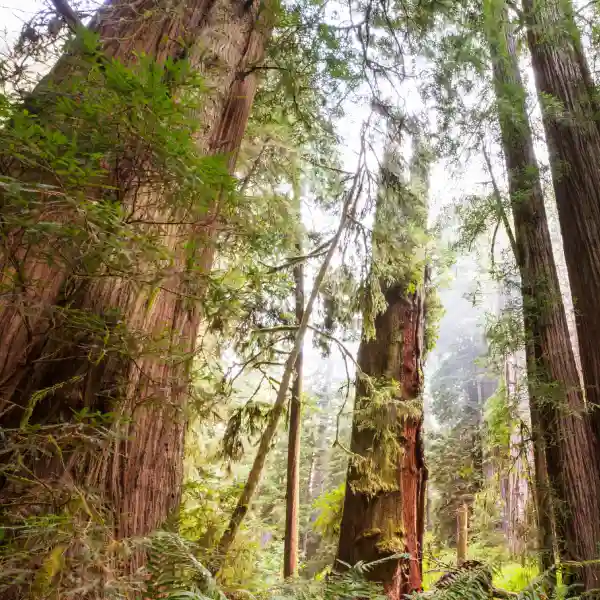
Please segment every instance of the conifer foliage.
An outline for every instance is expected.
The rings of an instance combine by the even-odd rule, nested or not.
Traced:
[[[35,12],[25,18],[2,6],[9,24],[0,51],[0,594],[6,599],[360,598],[594,598],[600,594],[599,282],[600,190],[596,6],[569,0],[400,0],[174,0],[112,0],[102,5],[36,0]]]

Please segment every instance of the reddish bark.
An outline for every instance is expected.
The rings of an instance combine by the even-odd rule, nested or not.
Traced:
[[[383,409],[387,427],[394,431],[400,448],[394,455],[378,444],[378,426],[362,417],[370,408],[370,383],[358,375],[351,448],[352,452],[367,460],[369,465],[366,473],[357,461],[353,460],[349,466],[337,558],[351,566],[359,561],[371,562],[400,553],[411,555],[409,559],[391,559],[380,563],[368,572],[369,579],[382,583],[389,598],[395,600],[422,587],[421,560],[424,520],[425,482],[426,477],[421,436],[422,419],[413,412],[403,414],[402,403],[420,398],[422,390],[423,297],[421,289],[407,294],[403,285],[394,285],[385,292],[388,307],[375,320],[375,338],[361,341],[357,364],[366,376],[398,382],[396,397]],[[381,478],[383,482],[373,484],[373,475]]]
[[[520,77],[513,39],[504,33],[492,45],[496,93],[504,109],[500,111],[500,122],[509,180],[515,226],[515,252],[521,275],[526,339],[526,351],[536,476],[535,494],[538,513],[543,568],[547,570],[553,563],[553,549],[550,495],[554,490],[557,508],[554,512],[562,557],[568,560],[593,559],[598,538],[597,516],[600,512],[600,470],[593,432],[581,390],[565,312],[561,298],[558,277],[553,257],[550,236],[525,103],[525,91]],[[586,567],[584,577],[587,588],[595,587],[595,567]],[[499,21],[506,21],[506,10]],[[589,464],[582,470],[584,459]]]
[[[558,497],[557,526],[562,557],[568,560],[581,561],[597,559],[600,540],[600,460],[598,442],[600,431],[600,354],[597,343],[600,333],[597,300],[600,294],[600,141],[595,93],[572,16],[572,5],[566,0],[549,0],[535,7],[530,0],[523,0],[528,28],[528,39],[549,149],[553,181],[561,226],[565,255],[576,306],[576,319],[586,396],[592,411],[588,412],[581,392],[564,309],[558,298],[559,285],[552,255],[539,182],[534,186],[530,185],[532,204],[521,202],[523,227],[530,226],[529,247],[520,248],[522,275],[528,295],[536,299],[541,280],[548,293],[538,308],[542,316],[526,315],[526,328],[534,332],[532,357],[536,374],[545,382],[560,382],[561,389],[539,408],[547,435],[546,446],[549,477]],[[600,586],[600,568],[588,564],[583,570],[582,577],[587,591]],[[531,140],[528,147],[525,166],[535,165]],[[562,110],[549,106],[548,97],[558,101]]]
[[[5,294],[0,305],[0,366],[2,427],[16,426],[35,391],[60,385],[34,408],[31,423],[57,423],[70,420],[73,411],[85,407],[117,414],[112,439],[102,450],[84,455],[73,453],[65,464],[61,461],[36,461],[35,472],[43,479],[71,480],[84,487],[100,490],[113,516],[118,537],[146,534],[162,524],[172,510],[178,506],[181,486],[186,400],[188,396],[190,359],[195,346],[200,317],[200,302],[205,285],[190,287],[188,263],[208,274],[214,255],[215,219],[219,203],[210,204],[204,221],[190,226],[150,189],[122,189],[122,203],[150,225],[158,221],[174,222],[157,230],[176,259],[172,273],[151,301],[152,288],[115,277],[102,277],[78,283],[77,292],[69,298],[69,306],[100,317],[117,308],[121,320],[138,338],[163,339],[164,353],[135,350],[133,359],[118,352],[99,357],[88,351],[94,344],[81,333],[69,340],[62,323],[53,321],[71,274],[67,263],[50,265],[37,257],[39,248],[24,248],[18,256],[27,285],[25,292],[18,288],[11,299]],[[211,86],[196,114],[200,124],[197,141],[202,152],[225,154],[232,170],[256,88],[255,75],[245,71],[261,57],[269,27],[258,17],[259,3],[201,0],[186,4],[184,10],[166,12],[152,0],[133,6],[120,0],[101,10],[93,25],[100,35],[106,55],[130,62],[134,52],[145,52],[160,61],[182,57],[182,41],[190,43],[189,60]],[[55,82],[68,79],[70,59],[66,57],[49,77]],[[168,361],[168,353],[175,348],[182,352],[181,360]],[[186,241],[196,241],[196,256],[190,256]],[[13,258],[5,251],[1,257],[4,265]],[[28,173],[27,178],[43,181],[40,174]],[[19,488],[4,489],[2,493],[20,493]]]

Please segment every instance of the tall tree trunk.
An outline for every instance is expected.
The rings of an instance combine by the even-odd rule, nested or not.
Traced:
[[[427,472],[424,460],[422,436],[422,371],[425,313],[425,287],[429,274],[423,263],[421,243],[411,232],[426,228],[427,214],[428,165],[419,138],[414,138],[410,186],[404,182],[396,154],[397,142],[391,142],[384,162],[372,236],[372,260],[370,285],[381,289],[385,302],[385,310],[375,314],[372,324],[368,313],[364,315],[362,339],[358,350],[356,389],[351,442],[352,456],[349,463],[336,565],[378,562],[368,572],[369,579],[382,583],[389,600],[397,600],[422,587],[422,560]],[[414,281],[415,276],[422,268],[422,281]],[[408,555],[409,558],[390,558],[398,554]],[[385,280],[378,275],[386,272]],[[391,245],[394,256],[390,261]]]
[[[513,244],[521,277],[526,345],[527,368],[536,469],[543,469],[542,460],[546,463],[550,488],[554,494],[556,527],[562,559],[576,561],[596,559],[600,540],[600,459],[591,421],[584,402],[559,285],[526,106],[526,95],[520,76],[513,40],[507,28],[498,36],[498,23],[507,23],[506,8],[502,7],[492,18],[493,27],[488,27],[494,63],[494,83],[498,100],[501,133],[509,180],[509,186],[515,229]],[[567,124],[555,122],[546,104],[544,110],[559,209],[578,213],[580,200],[591,202],[591,198],[578,197],[574,191],[584,189],[583,172],[591,168],[596,178],[594,194],[599,194],[600,171],[590,163],[573,180],[570,166],[564,174],[567,180],[558,178],[557,159],[583,167],[588,158],[580,158],[588,152],[596,161],[600,138],[596,123]],[[568,54],[549,45],[538,36],[547,35],[531,25],[529,35],[539,90],[557,95],[562,101],[571,100],[580,88],[567,89],[575,83],[568,68],[580,70],[582,57],[571,45],[573,63],[568,58]],[[582,574],[586,590],[598,587],[598,567],[587,566]],[[563,238],[568,234],[579,239],[564,240],[567,253],[581,250],[579,235],[563,228]],[[543,550],[548,555],[544,567],[550,566],[552,551],[550,531],[545,531]],[[549,494],[542,483],[537,491],[540,518],[544,518],[543,498]],[[578,266],[587,259],[572,254],[570,267],[576,271],[574,260]],[[586,281],[585,306],[590,307],[589,298],[595,294]],[[582,143],[588,134],[597,146],[587,147]],[[558,2],[545,2],[546,10],[558,9]],[[583,312],[596,320],[597,308],[588,313]],[[551,74],[555,78],[550,85],[546,77]],[[575,185],[575,189],[567,187],[566,180]],[[526,7],[531,9],[529,0],[525,0]],[[556,153],[559,145],[565,152]],[[598,237],[594,242],[600,249]],[[575,289],[583,293],[583,286]]]
[[[109,412],[116,416],[109,444],[84,455],[78,452],[35,462],[32,468],[39,480],[68,481],[81,488],[99,490],[108,507],[118,537],[141,536],[160,526],[178,505],[181,487],[186,400],[189,386],[189,363],[195,347],[204,283],[197,283],[198,273],[209,274],[213,257],[217,202],[205,199],[209,207],[203,221],[185,226],[185,215],[175,214],[163,197],[150,189],[120,189],[123,208],[140,219],[143,231],[154,231],[174,257],[173,273],[155,294],[154,287],[111,275],[76,279],[66,262],[45,263],[36,257],[36,247],[17,250],[23,276],[28,283],[26,294],[15,288],[13,295],[4,294],[0,304],[0,376],[1,426],[8,429],[17,427],[30,407],[29,422],[41,424],[68,422],[76,410]],[[232,171],[256,88],[255,75],[245,75],[248,66],[260,60],[268,30],[264,9],[259,19],[259,2],[200,1],[186,4],[181,10],[166,11],[156,0],[145,0],[134,8],[128,1],[118,0],[101,10],[94,22],[106,56],[129,63],[142,52],[161,62],[179,60],[186,51],[192,67],[205,77],[208,90],[195,114],[200,126],[196,142],[202,153],[227,155],[228,167]],[[69,334],[65,323],[60,323],[60,310],[72,286],[78,290],[68,298],[68,308],[92,317],[118,313],[114,321],[106,318],[106,335],[118,335],[121,322],[143,346],[143,340],[163,340],[163,353],[140,349],[131,357],[119,351],[98,352],[97,341],[81,335],[57,342],[57,337]],[[64,58],[43,85],[68,83],[71,56]],[[10,285],[10,249],[3,248],[2,283]],[[10,483],[1,494],[23,494],[21,487]],[[178,348],[182,358],[172,361],[164,354]],[[49,388],[53,389],[35,404],[36,393]],[[37,173],[23,175],[44,182]],[[134,570],[143,558],[139,557],[130,564]]]
[[[311,502],[324,492],[327,473],[328,449],[328,428],[331,427],[330,416],[327,411],[331,409],[330,402],[330,398],[328,394],[331,381],[329,377],[331,373],[329,370],[325,383],[320,391],[316,393],[317,399],[316,406],[318,418],[315,435],[314,444],[314,461],[308,488],[308,501]],[[317,518],[318,510],[312,513],[311,519]]]
[[[331,458],[328,447],[328,429],[331,425],[328,409],[330,405],[330,399],[328,393],[330,386],[331,370],[327,370],[325,380],[320,386],[320,390],[315,392],[316,397],[317,423],[313,431],[311,448],[312,448],[310,471],[304,501],[305,505],[311,505],[315,499],[324,492],[326,478],[328,471],[328,462]],[[322,538],[319,532],[315,531],[313,525],[320,512],[316,509],[312,509],[308,515],[303,538],[303,547],[304,559],[307,563],[316,555],[322,542]]]
[[[286,518],[284,548],[284,578],[297,576],[299,543],[299,510],[300,488],[300,455],[301,433],[301,404],[303,364],[303,352],[300,351],[296,360],[295,373],[290,402],[289,431],[287,466]],[[296,320],[299,325],[302,320],[304,311],[304,274],[303,263],[299,263],[294,269],[295,291],[295,304]]]
[[[527,415],[529,411],[529,399],[524,394],[519,394],[520,374],[525,372],[525,354],[519,351],[510,355],[505,362],[505,375],[507,402],[514,397],[517,401],[516,409],[519,420],[519,425],[513,427],[510,433],[509,446],[510,467],[507,473],[503,473],[502,480],[503,497],[505,501],[503,509],[504,517],[504,527],[510,553],[515,557],[523,557],[526,549],[526,534],[528,530],[528,503],[530,499],[530,466],[532,462],[532,450],[531,445],[523,435],[523,423],[528,421]]]
[[[389,599],[396,600],[422,587],[422,576],[420,565],[422,547],[424,516],[418,513],[424,511],[425,477],[421,434],[422,418],[419,410],[413,406],[422,392],[423,293],[421,288],[407,294],[405,284],[390,286],[385,294],[387,309],[375,318],[375,338],[360,344],[357,362],[361,372],[357,377],[351,449],[355,456],[349,466],[337,558],[351,566],[360,561],[371,562],[400,553],[407,553],[411,558],[383,561],[367,573],[370,579],[383,583]],[[380,407],[373,398],[373,385],[381,385],[382,380],[396,387],[394,397]],[[378,423],[390,431],[384,433],[378,429]],[[392,435],[398,447],[390,447]]]
[[[552,568],[554,561],[555,531],[555,514],[553,507],[552,491],[550,485],[547,463],[546,444],[545,439],[549,436],[543,434],[542,419],[535,397],[532,401],[530,395],[530,406],[531,438],[534,468],[533,495],[535,507],[537,542],[537,548],[540,570],[545,572]]]
[[[385,309],[374,316],[373,328],[366,313],[363,325],[363,336],[358,350],[356,388],[352,427],[351,456],[346,479],[346,487],[336,565],[377,562],[368,572],[369,579],[382,583],[389,600],[398,600],[422,587],[422,560],[427,470],[424,462],[422,436],[423,346],[425,319],[425,287],[429,273],[423,264],[420,242],[410,232],[426,227],[428,166],[418,137],[414,141],[410,186],[404,183],[396,155],[397,142],[390,144],[381,173],[381,186],[376,208],[372,239],[373,252],[370,285],[380,287],[385,299]],[[422,268],[422,281],[414,281],[415,274]],[[394,257],[390,262],[389,255],[392,244]],[[381,272],[386,272],[386,279],[378,278]],[[409,558],[391,558],[398,554]]]

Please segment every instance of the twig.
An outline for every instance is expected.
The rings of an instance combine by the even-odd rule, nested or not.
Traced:
[[[85,27],[82,22],[78,16],[66,0],[51,0],[58,14],[62,17],[73,32],[75,33],[76,31]]]
[[[298,264],[312,258],[320,256],[326,253],[328,246],[335,240],[335,236],[319,246],[308,254],[289,258],[286,262],[281,265],[270,267],[268,273],[272,274]]]
[[[505,209],[502,202],[502,196],[496,181],[493,171],[490,158],[485,147],[485,144],[482,143],[482,150],[491,179],[493,190],[493,194],[496,201],[499,214],[507,233],[512,251],[513,251],[516,261],[520,261],[516,240]]]

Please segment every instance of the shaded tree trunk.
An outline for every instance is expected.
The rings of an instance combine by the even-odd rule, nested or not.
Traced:
[[[546,444],[545,440],[548,436],[544,435],[541,415],[535,399],[530,398],[531,439],[534,469],[533,494],[535,510],[537,541],[537,548],[540,570],[544,572],[551,568],[554,563],[555,529],[555,516],[547,465]]]
[[[364,315],[362,339],[358,350],[356,389],[351,440],[351,455],[348,468],[336,566],[377,562],[368,572],[369,579],[382,583],[389,600],[397,600],[422,587],[422,563],[427,471],[424,459],[422,433],[422,410],[425,304],[425,289],[429,272],[421,258],[420,239],[410,232],[425,228],[427,220],[428,164],[420,138],[413,137],[413,151],[410,186],[405,183],[397,156],[398,143],[393,141],[388,148],[380,174],[381,180],[372,236],[372,259],[370,286],[380,286],[386,307],[371,320],[367,310]],[[377,277],[387,270],[385,281]],[[395,258],[388,259],[391,245]]]
[[[159,527],[180,502],[186,401],[189,391],[189,364],[194,351],[205,284],[197,279],[207,275],[212,265],[218,201],[207,197],[205,219],[184,226],[185,215],[175,214],[165,201],[153,190],[127,188],[118,190],[123,209],[139,218],[145,230],[155,231],[174,258],[174,270],[155,294],[153,287],[115,276],[77,278],[59,258],[52,264],[37,259],[35,247],[15,251],[28,286],[24,294],[19,288],[0,301],[0,377],[1,425],[5,428],[17,428],[37,392],[53,388],[33,409],[29,422],[40,424],[68,422],[74,412],[85,407],[90,411],[110,412],[116,417],[107,444],[84,455],[76,451],[57,460],[34,462],[36,476],[100,491],[114,521],[115,533],[119,538],[144,535]],[[106,56],[131,63],[137,53],[146,53],[160,62],[176,61],[186,54],[193,68],[205,77],[209,88],[195,115],[200,123],[197,144],[203,154],[225,154],[230,172],[233,168],[256,88],[255,75],[244,75],[248,66],[261,59],[268,29],[256,1],[252,4],[214,0],[188,3],[182,10],[167,12],[153,0],[146,0],[134,8],[127,2],[118,0],[100,11],[94,22]],[[57,316],[67,297],[69,309],[100,318],[113,312],[119,317],[106,322],[106,335],[118,335],[118,324],[123,323],[140,344],[132,356],[117,351],[99,352],[97,340],[81,334],[68,339],[68,330]],[[70,57],[64,58],[48,79],[68,83]],[[11,248],[3,247],[3,284],[9,283]],[[162,353],[141,348],[146,340],[149,346],[161,339]],[[6,486],[2,494],[24,493],[19,486]],[[179,359],[169,360],[168,353],[177,348]],[[131,562],[131,569],[138,567],[141,556]],[[31,179],[38,179],[38,174],[24,174]]]
[[[543,537],[544,568],[552,564],[552,537],[545,514],[551,508],[544,506],[552,491],[557,534],[561,557],[566,560],[588,560],[597,558],[597,545],[600,541],[600,470],[598,450],[589,414],[586,410],[559,285],[526,106],[526,94],[520,77],[513,39],[506,30],[500,36],[489,35],[494,59],[494,83],[498,100],[501,133],[509,180],[509,186],[515,229],[513,245],[521,277],[526,345],[527,368],[536,472],[547,470],[548,485],[539,477],[536,491],[538,511]],[[579,200],[574,191],[584,184],[580,172],[576,183],[569,167],[565,176],[576,188],[572,190],[564,179],[557,180],[557,160],[569,162],[569,154],[581,168],[580,153],[596,152],[600,145],[586,148],[583,142],[587,134],[599,144],[600,136],[595,124],[559,124],[551,118],[546,104],[544,111],[559,207],[569,203],[569,210],[577,213]],[[568,89],[574,82],[570,77],[568,54],[547,45],[538,35],[547,35],[530,24],[529,37],[539,91],[572,99],[576,88]],[[587,566],[582,574],[586,590],[598,587],[598,567]],[[563,228],[563,237],[567,234],[578,239],[565,240],[566,253],[583,251],[579,236]],[[487,31],[498,31],[497,23],[507,23],[505,8],[493,18],[494,26]],[[582,57],[573,47],[571,69],[580,69]],[[582,257],[571,254],[571,267],[580,266]],[[586,304],[595,295],[586,282]],[[559,3],[551,0],[544,6],[558,10]],[[598,178],[594,190],[597,195],[600,172],[597,167],[593,171]],[[563,147],[563,153],[556,153],[557,144]],[[595,307],[591,319],[598,319]],[[523,4],[530,9],[530,1]]]
[[[328,465],[328,447],[329,443],[328,436],[328,428],[332,427],[331,418],[327,411],[331,409],[329,393],[331,383],[330,376],[331,372],[328,370],[328,375],[320,390],[316,392],[317,424],[314,440],[314,461],[308,488],[308,498],[309,502],[313,501],[324,492]],[[313,521],[317,513],[313,512],[311,518]]]
[[[286,517],[284,547],[284,578],[292,577],[297,575],[298,565],[299,537],[300,466],[301,422],[301,404],[303,364],[303,354],[301,350],[296,360],[295,373],[290,402],[287,473]],[[303,264],[299,263],[294,269],[295,289],[295,303],[296,321],[299,325],[302,320],[304,311],[304,273]]]
[[[312,435],[312,449],[310,470],[306,488],[306,493],[303,503],[310,506],[324,491],[324,486],[328,470],[328,462],[331,457],[328,448],[328,429],[331,425],[328,410],[330,403],[330,399],[328,395],[331,371],[327,371],[328,375],[324,384],[316,393],[317,423]],[[321,534],[314,530],[313,525],[319,514],[318,509],[314,509],[309,512],[303,539],[304,560],[308,562],[316,555],[322,542]]]
[[[422,584],[421,561],[424,520],[425,472],[421,434],[422,418],[420,410],[410,406],[419,399],[422,391],[423,294],[420,288],[413,293],[407,293],[404,284],[390,286],[385,293],[387,309],[375,318],[375,338],[361,341],[357,361],[361,372],[357,377],[351,449],[355,455],[349,467],[337,559],[351,565],[360,561],[371,562],[400,553],[408,553],[411,559],[395,559],[382,562],[368,572],[369,579],[383,583],[389,598],[396,600],[413,591],[420,589]],[[372,387],[380,385],[382,380],[395,386],[393,397],[380,407],[375,404]],[[395,439],[398,447],[390,447],[390,436]],[[377,424],[390,430],[383,434]]]

